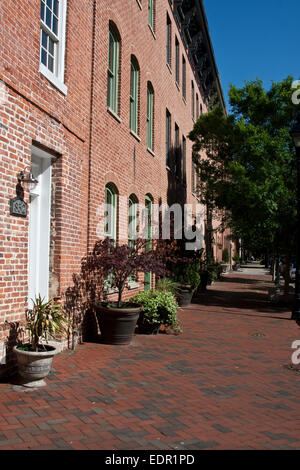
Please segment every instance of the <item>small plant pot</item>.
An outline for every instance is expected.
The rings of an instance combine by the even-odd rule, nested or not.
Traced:
[[[178,289],[178,303],[179,307],[185,307],[190,305],[192,300],[193,294],[193,289],[189,287],[185,287],[183,286]]]
[[[222,273],[225,274],[229,273],[230,267],[230,265],[225,263],[224,263],[222,264],[221,265],[222,269]]]
[[[101,342],[105,344],[116,345],[127,345],[131,342],[142,307],[139,304],[124,308],[120,308],[108,306],[106,303],[95,305],[96,314],[101,332]]]
[[[29,387],[41,387],[46,385],[46,383],[43,379],[50,373],[53,357],[59,352],[54,346],[45,345],[46,350],[37,352],[22,350],[15,346],[13,351],[16,353],[19,372],[22,378],[22,385]]]

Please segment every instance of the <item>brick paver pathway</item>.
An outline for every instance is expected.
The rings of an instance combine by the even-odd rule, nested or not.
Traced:
[[[55,358],[53,371],[47,380],[48,386],[39,390],[27,391],[13,383],[0,383],[0,449],[103,449],[107,450],[172,449],[300,449],[300,372],[290,369],[292,341],[300,338],[300,331],[287,310],[271,308],[267,300],[267,276],[232,273],[222,282],[215,284],[190,307],[181,310],[180,316],[184,331],[181,336],[164,335],[150,336],[137,335],[130,346],[119,347],[88,343],[78,346],[75,352],[64,352]]]

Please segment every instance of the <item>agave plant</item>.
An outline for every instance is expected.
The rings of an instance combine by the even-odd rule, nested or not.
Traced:
[[[65,312],[60,305],[56,304],[51,300],[44,302],[40,295],[33,301],[33,308],[26,310],[26,319],[25,328],[28,332],[29,330],[31,350],[34,351],[38,351],[42,346],[42,340],[47,342],[49,338],[55,338],[57,334],[66,333],[70,327],[70,323]]]

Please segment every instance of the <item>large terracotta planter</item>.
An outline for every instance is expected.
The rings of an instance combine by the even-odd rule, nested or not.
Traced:
[[[96,313],[99,324],[101,335],[101,342],[105,344],[120,345],[127,345],[131,342],[142,307],[139,305],[130,305],[130,307],[120,308],[108,306],[104,303],[95,306]]]
[[[19,373],[23,380],[22,385],[29,387],[41,387],[46,385],[46,383],[43,379],[50,373],[53,357],[59,352],[54,346],[45,345],[46,350],[38,352],[26,351],[19,349],[16,345],[14,348],[14,352],[16,353],[19,371]]]

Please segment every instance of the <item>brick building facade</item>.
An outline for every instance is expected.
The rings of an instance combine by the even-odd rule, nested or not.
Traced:
[[[71,283],[73,273],[78,272],[81,259],[93,246],[104,223],[101,209],[107,197],[115,199],[114,237],[120,240],[127,237],[128,213],[121,210],[120,201],[163,203],[185,202],[197,206],[195,174],[192,167],[192,144],[187,137],[198,116],[218,103],[225,107],[202,0],[117,0],[110,2],[99,0],[31,0],[27,2],[7,0],[0,5],[1,32],[0,109],[0,143],[1,147],[0,170],[1,187],[0,200],[0,372],[5,369],[8,357],[7,338],[14,336],[14,323],[22,320],[31,297],[40,292],[46,297],[60,297]],[[10,201],[15,198],[27,203],[27,214],[18,212],[26,209],[25,205],[10,207]],[[35,182],[28,182],[30,171]]]

